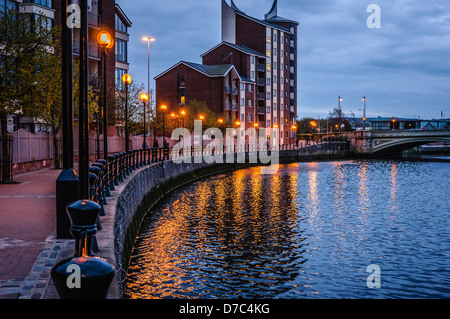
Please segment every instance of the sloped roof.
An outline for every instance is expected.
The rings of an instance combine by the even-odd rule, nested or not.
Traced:
[[[176,67],[182,64],[183,64],[207,76],[212,77],[221,77],[226,76],[231,69],[233,69],[238,73],[233,65],[228,64],[222,65],[206,65],[185,61],[181,61],[176,64],[155,77],[154,79],[156,79],[162,76]]]
[[[235,49],[250,55],[255,55],[261,57],[265,57],[265,55],[261,53],[242,45],[239,45],[224,41],[222,42],[206,52],[201,55],[202,57],[207,54],[214,50],[221,45],[225,44]]]
[[[225,76],[233,66],[233,65],[228,64],[224,65],[206,65],[190,62],[184,61],[180,61],[185,64],[186,64],[191,67],[197,69],[197,70],[210,76]]]

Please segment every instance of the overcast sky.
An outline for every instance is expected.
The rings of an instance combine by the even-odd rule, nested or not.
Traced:
[[[331,109],[337,107],[339,94],[343,97],[342,105],[344,113],[361,117],[363,105],[361,98],[367,96],[367,116],[440,118],[442,110],[445,118],[450,118],[450,2],[446,0],[420,1],[416,0],[278,0],[278,15],[299,22],[298,47],[299,79],[298,92],[299,100],[298,105],[299,117],[326,117]],[[150,57],[151,87],[154,88],[154,77],[181,60],[201,63],[200,55],[219,43],[221,39],[221,0],[117,0],[119,4],[133,23],[130,33],[131,38],[129,48],[130,73],[135,80],[147,86],[147,44],[141,40],[144,35],[155,37],[157,42],[152,43]],[[233,0],[238,8],[251,16],[262,19],[272,6],[273,0]],[[378,4],[381,10],[381,28],[367,28],[367,18],[372,14],[366,10],[370,4]]]

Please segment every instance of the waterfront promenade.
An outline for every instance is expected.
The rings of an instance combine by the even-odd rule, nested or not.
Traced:
[[[46,169],[14,176],[14,184],[0,184],[0,299],[38,299],[43,297],[49,282],[49,276],[48,269],[52,267],[67,243],[54,241],[54,234],[56,227],[56,180],[61,171],[54,169]]]

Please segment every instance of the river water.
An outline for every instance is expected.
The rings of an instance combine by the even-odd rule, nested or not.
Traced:
[[[126,283],[126,298],[146,299],[155,298],[399,298],[450,298],[450,163],[397,161],[343,161],[281,165],[277,175],[261,175],[260,168],[245,169],[196,182],[173,193],[147,216],[142,226],[133,251]]]

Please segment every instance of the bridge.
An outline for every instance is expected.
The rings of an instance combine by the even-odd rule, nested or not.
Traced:
[[[359,131],[348,133],[347,138],[350,142],[350,150],[357,155],[368,155],[384,157],[387,156],[401,156],[402,152],[417,146],[439,142],[450,143],[450,130],[393,130],[389,131],[387,130],[373,131],[368,130],[364,131]]]

